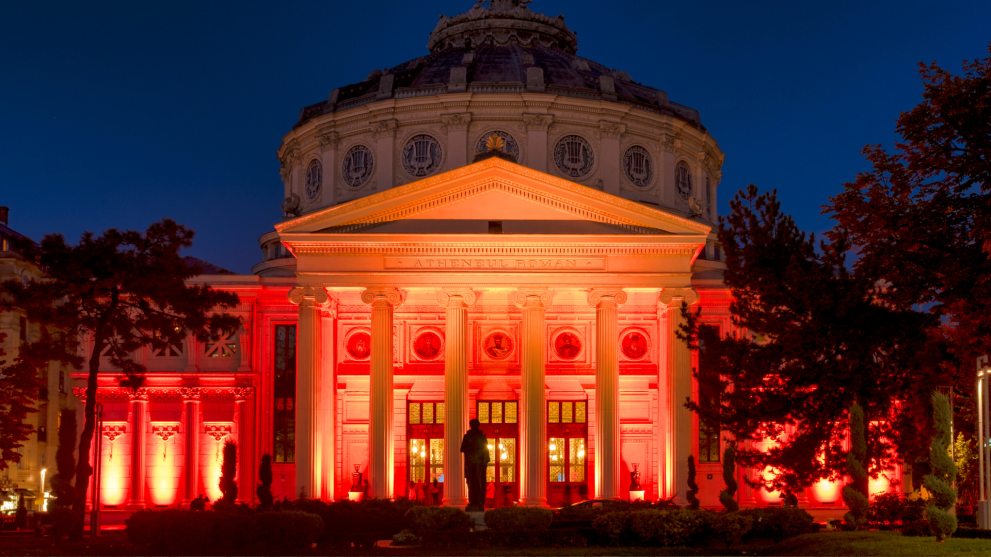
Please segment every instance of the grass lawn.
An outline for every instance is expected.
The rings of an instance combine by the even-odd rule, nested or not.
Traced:
[[[895,532],[826,532],[800,536],[775,544],[764,542],[734,546],[728,549],[718,546],[699,548],[637,548],[615,547],[567,548],[496,548],[481,550],[430,550],[418,548],[378,548],[371,550],[350,549],[346,555],[395,556],[467,555],[472,556],[555,556],[559,555],[596,556],[751,556],[950,556],[991,555],[991,540],[953,539],[938,544],[934,538],[905,537]],[[157,554],[129,544],[123,532],[105,533],[97,542],[86,541],[53,545],[51,541],[25,536],[0,536],[0,556],[17,555],[41,556],[46,555],[86,556],[97,555],[120,556]],[[336,554],[326,549],[306,550],[303,555],[315,556]]]

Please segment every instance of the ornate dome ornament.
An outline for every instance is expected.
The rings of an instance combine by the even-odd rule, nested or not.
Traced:
[[[487,135],[480,138],[476,145],[476,156],[483,155],[493,152],[505,153],[512,156],[512,160],[515,162],[519,160],[520,152],[519,144],[512,135],[504,131],[499,130],[491,132]]]
[[[345,156],[342,166],[342,176],[346,184],[352,188],[357,188],[364,184],[370,177],[373,169],[374,159],[371,151],[364,145],[359,144],[352,147]]]
[[[576,135],[567,135],[557,142],[554,152],[554,159],[558,169],[568,178],[579,178],[588,175],[594,166],[594,155],[592,147],[583,137]]]
[[[317,159],[310,162],[307,168],[305,180],[305,194],[308,201],[314,201],[320,192],[322,182],[322,165]]]
[[[542,46],[574,54],[578,48],[576,35],[565,25],[563,16],[551,17],[531,11],[527,6],[532,0],[488,0],[489,8],[482,7],[486,0],[477,0],[478,4],[466,13],[451,17],[442,16],[428,42],[428,48],[432,53],[451,48],[469,48],[483,44],[504,45],[514,43],[523,45]]]
[[[413,137],[407,142],[402,152],[402,164],[407,173],[414,177],[425,177],[433,173],[440,167],[442,160],[442,149],[439,142],[431,135],[421,134]]]
[[[628,149],[624,156],[623,165],[626,176],[635,186],[642,188],[646,188],[650,186],[654,175],[654,168],[652,159],[649,153],[644,147],[637,145]]]

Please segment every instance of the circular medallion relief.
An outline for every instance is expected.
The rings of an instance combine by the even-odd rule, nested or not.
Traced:
[[[487,133],[480,137],[476,145],[475,153],[485,153],[489,150],[486,144],[493,135],[497,136],[503,139],[504,143],[503,152],[513,155],[519,161],[520,151],[518,143],[512,135],[507,132],[501,131],[493,131]]]
[[[634,360],[640,360],[645,359],[648,353],[649,346],[646,336],[642,331],[637,330],[633,330],[624,333],[621,342],[621,348],[627,359]]]
[[[675,172],[675,179],[677,192],[682,199],[687,201],[692,194],[692,179],[690,170],[687,164],[683,160],[676,165]]]
[[[486,336],[483,342],[483,349],[487,356],[494,360],[503,360],[507,358],[512,354],[513,348],[513,340],[509,335],[501,331],[495,331]]]
[[[440,357],[442,349],[442,343],[441,339],[437,333],[431,330],[427,330],[419,334],[415,339],[413,348],[417,356],[424,360],[434,360]]]
[[[316,160],[310,162],[307,168],[305,178],[305,194],[308,201],[312,201],[316,198],[320,191],[322,183],[322,166],[320,162]]]
[[[647,150],[641,146],[633,146],[626,151],[623,162],[626,177],[636,186],[642,188],[646,188],[650,186],[654,175],[653,162]]]
[[[572,360],[577,358],[581,354],[582,344],[581,340],[577,334],[571,331],[566,331],[558,334],[554,341],[554,347],[557,354],[561,359],[568,360]]]
[[[565,176],[575,178],[585,176],[591,171],[594,164],[594,153],[589,143],[579,135],[568,135],[559,140],[554,151],[554,159],[558,168]]]
[[[364,145],[355,145],[346,153],[342,166],[342,176],[346,184],[352,188],[358,188],[366,182],[372,173],[373,165],[373,156],[371,151]]]
[[[438,141],[430,135],[421,134],[413,137],[406,144],[402,152],[402,164],[407,173],[415,177],[422,177],[430,175],[440,167],[442,160],[442,149]]]
[[[356,360],[365,360],[369,358],[371,346],[370,345],[370,336],[367,332],[361,331],[353,334],[348,338],[346,348],[350,356]]]

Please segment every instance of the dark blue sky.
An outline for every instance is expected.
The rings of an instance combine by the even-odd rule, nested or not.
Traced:
[[[440,13],[453,15],[471,8],[473,0],[344,2],[289,1],[265,3],[244,1],[96,2],[5,2],[0,9],[0,205],[11,206],[11,227],[34,238],[58,231],[74,242],[82,231],[113,227],[141,229],[166,216],[192,227],[199,234],[191,254],[244,273],[261,257],[256,240],[278,220],[282,190],[275,150],[303,107],[324,99],[332,88],[360,81],[374,68],[390,67],[426,53],[426,41]],[[565,14],[570,27],[579,32],[580,55],[629,72],[634,80],[666,90],[672,100],[699,109],[704,123],[727,154],[720,194],[720,213],[728,211],[728,198],[748,183],[779,190],[786,210],[807,230],[820,231],[830,226],[818,207],[866,166],[859,151],[867,143],[892,143],[895,117],[921,100],[917,63],[935,61],[957,72],[962,60],[986,56],[991,36],[991,3],[985,0],[784,2],[534,1],[531,8],[550,15]]]

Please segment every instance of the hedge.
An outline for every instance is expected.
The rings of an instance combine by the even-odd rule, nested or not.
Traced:
[[[546,530],[554,519],[554,512],[549,509],[530,507],[506,507],[490,510],[485,513],[485,524],[489,529],[501,531]]]
[[[202,512],[172,509],[159,511],[138,511],[125,521],[128,539],[133,544],[164,552],[197,553],[228,552],[250,546],[276,551],[305,548],[316,542],[323,529],[323,521],[319,516],[301,512],[267,512],[255,514],[249,512]]]

